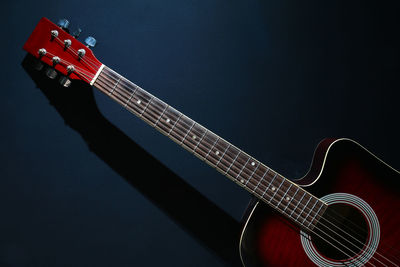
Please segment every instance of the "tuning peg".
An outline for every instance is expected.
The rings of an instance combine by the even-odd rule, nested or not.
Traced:
[[[73,37],[77,39],[81,33],[82,31],[78,26],[77,30],[75,30],[72,34]]]
[[[68,32],[69,32],[68,28],[70,23],[67,19],[60,19],[57,24],[59,27]]]
[[[57,71],[53,68],[51,67],[47,67],[47,69],[45,71],[46,76],[50,78],[51,79],[55,79],[57,75]]]
[[[59,83],[64,87],[69,87],[71,84],[71,80],[66,77],[67,76],[63,76],[59,79]]]
[[[87,47],[89,48],[93,48],[96,44],[96,42],[97,42],[95,38],[91,36],[90,36],[86,38],[85,41]]]
[[[33,64],[33,68],[37,70],[38,71],[42,70],[44,65],[41,61],[35,61]]]
[[[32,58],[32,60],[30,60],[30,64],[32,67],[34,69],[38,71],[42,70],[44,66],[44,65],[40,60],[36,58]]]

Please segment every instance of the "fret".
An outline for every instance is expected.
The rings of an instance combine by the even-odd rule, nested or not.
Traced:
[[[199,124],[198,123],[194,123],[194,124],[189,131],[188,135],[184,141],[183,146],[185,148],[189,151],[194,153],[195,148],[198,147],[200,140],[201,137],[204,137],[204,135],[206,131],[206,129]]]
[[[147,104],[144,109],[142,113],[143,116],[152,122],[150,124],[154,127],[156,126],[156,122],[159,120],[160,116],[164,110],[164,106],[165,107],[169,106],[167,105],[163,102],[157,98],[149,94],[150,98],[149,102]]]
[[[311,195],[307,202],[304,206],[302,210],[301,210],[299,214],[295,220],[296,221],[298,221],[298,217],[299,218],[301,214],[304,210],[312,198]]]
[[[179,137],[179,134],[178,136],[177,131],[173,132],[174,128],[179,120],[182,118],[183,114],[180,114],[180,115],[175,122],[172,127],[169,133],[168,134],[169,137],[171,134],[172,133],[174,137]],[[177,140],[179,141],[178,138]]]
[[[220,158],[217,163],[216,166],[218,166],[218,165],[224,157],[224,156],[228,149],[231,145],[232,144],[228,144],[228,145],[221,156],[220,157]]]
[[[311,213],[318,201],[316,199],[315,202],[312,207],[313,208],[309,209],[309,211],[304,218],[301,224],[305,224],[304,223],[307,219]],[[308,208],[308,205],[307,206]]]
[[[271,185],[272,185],[275,180],[277,176],[277,174],[276,172],[272,180],[269,184],[268,187],[267,186],[262,196],[261,197],[263,198],[265,194],[268,190]]]
[[[104,91],[103,92],[105,93],[110,97],[122,105],[125,103],[126,99],[123,95],[119,93],[117,94],[115,93],[111,95],[109,94],[109,90],[107,89]],[[106,83],[102,80],[101,79],[97,79],[97,81],[96,85],[101,85],[103,87],[107,87]],[[106,91],[108,92],[105,92]]]
[[[98,78],[97,80],[101,81],[106,85],[105,88],[107,92],[108,96],[111,88],[112,87],[108,84],[114,84],[118,81],[117,80],[121,78],[122,77],[114,73],[108,73],[103,68],[103,72],[105,71],[106,73],[101,73]],[[105,75],[106,74],[108,75]]]
[[[127,100],[129,95],[126,90],[125,90],[119,87],[121,86],[119,84],[115,90],[114,91],[112,95],[111,92],[107,95],[109,95],[111,97],[115,96],[122,100],[125,103],[123,104],[127,103]]]
[[[122,76],[117,85],[114,89],[114,94],[117,93],[127,99],[131,94],[137,90],[137,86],[136,86],[128,81],[124,80],[122,78]],[[108,95],[111,95],[111,91],[110,94]]]
[[[112,89],[112,91],[107,90],[107,95],[112,98],[114,99],[118,99],[118,103],[119,101],[123,107],[126,102],[127,96],[128,95],[125,90],[120,89],[121,83],[115,85],[115,88]]]
[[[157,114],[157,119],[159,118],[168,105],[164,102],[157,98],[153,96],[152,95],[152,100],[150,105],[149,105],[148,109],[153,111],[153,113]]]
[[[243,170],[246,166],[246,164],[250,161],[251,157],[248,157],[248,158],[245,164],[243,164],[243,166],[240,170],[237,176],[236,175],[236,179],[238,179]]]
[[[176,124],[180,119],[180,117],[181,119],[183,114],[181,114],[181,116],[180,114],[178,118],[175,122],[173,126],[172,124],[172,127],[168,134],[169,135],[172,131],[174,128]]]
[[[111,95],[115,89],[118,85],[121,79],[121,78],[120,76],[118,80],[109,94]]]
[[[248,189],[249,188],[253,192],[258,189],[259,184],[264,178],[269,169],[265,166],[261,164],[259,164],[259,165],[253,176],[249,177],[246,185]]]
[[[231,168],[233,164],[234,164],[240,153],[243,153],[239,150],[238,149],[238,154],[236,156],[233,160],[232,162],[226,171],[225,173],[226,175]],[[237,148],[231,147],[235,149]]]
[[[195,124],[195,122],[193,121],[190,122],[194,123],[190,126],[189,130],[188,130],[183,138],[182,142],[181,140],[181,146],[183,142],[183,140],[185,140],[188,135],[190,131],[193,127]]]
[[[141,88],[139,87],[137,87],[136,91],[135,89],[135,93],[134,97],[135,101],[138,105],[146,106],[150,101],[153,97],[153,96]]]
[[[146,112],[146,110],[151,102],[154,98],[153,95],[150,100],[146,105],[143,111],[140,115],[140,118],[143,114],[144,113]]]
[[[195,147],[194,146],[193,152],[196,153],[196,149],[198,148],[204,137],[205,137],[208,132],[207,128],[206,130]]]
[[[321,204],[319,208],[315,214],[310,221],[308,225],[309,228],[310,226],[316,218],[319,213],[321,210],[321,209],[324,205],[323,203],[317,200],[317,202],[319,202]]]
[[[141,115],[138,116],[143,118],[141,119],[145,119],[151,126],[155,126],[155,124],[159,116],[159,112],[153,108],[153,104],[156,100],[156,98],[154,97],[152,97],[146,106]]]
[[[140,91],[144,91],[138,87],[136,87],[136,88],[132,93],[129,102],[127,105],[131,110],[135,111],[140,118],[144,111],[144,109],[142,103],[148,104],[148,102],[145,98],[140,95]]]
[[[256,167],[256,161],[254,159],[247,155],[249,157],[249,161],[245,163],[245,167],[242,172],[241,175],[243,177],[247,179],[247,180],[250,179],[251,176],[254,171],[255,171]]]
[[[279,185],[280,180],[278,179],[279,177],[278,173],[274,172],[276,174],[273,176],[273,180],[268,184],[267,190],[264,195],[270,197],[270,199],[269,201],[271,201],[276,189]],[[266,186],[264,185],[261,183],[262,186]],[[265,200],[268,201],[267,199]]]
[[[220,138],[220,137],[217,136],[211,132],[208,132],[205,137],[204,139],[203,137],[202,146],[203,144],[206,148],[205,142],[209,143],[208,142],[205,140],[209,140],[209,138],[213,138],[215,139],[214,143],[212,140],[210,143],[211,144],[213,145],[209,148],[209,149],[207,153],[204,157],[204,160],[207,160],[209,163],[208,157],[212,151],[212,149],[213,149]],[[210,137],[208,137],[209,135],[210,133]]]
[[[290,185],[283,195],[282,195],[281,199],[277,205],[277,207],[281,204],[284,199],[286,199],[286,196],[288,192],[292,186],[291,182]],[[289,201],[288,199],[287,201]]]
[[[225,155],[223,164],[226,165],[229,170],[227,170],[231,176],[236,182],[236,177],[242,167],[244,163],[243,159],[242,158],[247,154],[242,151],[234,146],[231,146],[231,147]]]
[[[211,157],[211,159],[215,159],[216,160],[213,156],[214,156],[214,153],[215,153],[217,156],[220,152],[217,150],[213,153],[210,152],[214,152],[211,150],[215,149],[216,144],[219,142],[220,138],[219,136],[218,138],[214,143],[210,150],[207,154],[205,158],[206,158],[209,163],[212,163],[210,159],[208,158]],[[216,162],[213,164],[216,165]]]
[[[299,201],[297,203],[295,207],[291,213],[290,216],[292,216],[292,215],[302,201],[306,195],[307,195],[305,191],[303,191],[303,194]]]
[[[185,135],[187,134],[191,125],[191,124],[193,121],[186,116],[184,115],[182,115],[177,121],[173,129],[174,133],[172,134],[173,136],[178,135],[179,135],[179,139],[177,139],[177,142],[180,146],[182,142],[183,143]]]
[[[226,143],[223,145],[228,144],[227,148],[226,149],[219,159],[219,160],[216,165],[216,166],[223,174],[227,173],[228,169],[228,167],[233,159],[230,154],[229,152],[234,149],[235,149],[235,147],[225,141]],[[237,148],[236,151],[238,151]]]
[[[289,181],[247,154],[202,126],[144,90],[107,67],[104,67],[93,84],[111,98],[182,146],[237,183],[280,212],[302,225],[311,227],[317,222],[324,210],[325,204],[306,192],[298,186]]]
[[[290,205],[295,197],[295,196],[299,190],[301,188],[298,186],[296,186],[297,188],[296,192],[292,195],[292,198],[288,202],[284,210],[285,213],[286,210]],[[292,212],[290,215],[291,217]]]
[[[100,77],[102,75],[108,75],[105,77],[111,77],[115,78],[115,77],[117,78],[121,76],[122,75],[120,75],[111,69],[109,68],[103,68],[103,70],[101,74],[100,73]]]
[[[254,190],[253,191],[254,193],[256,189],[257,191],[257,189],[262,181],[263,181],[264,178],[269,171],[270,170],[269,167],[260,179],[257,184]]]
[[[180,114],[180,113],[170,106],[169,105],[167,109],[164,113],[158,123],[157,126],[159,129],[164,131],[168,137],[171,130],[173,125],[174,125]]]
[[[257,166],[254,170],[250,176],[247,180],[245,185],[247,185],[252,178],[255,173],[258,169],[260,165],[260,162],[258,162]]]
[[[129,104],[131,100],[137,89],[136,87],[134,91],[133,89],[129,97],[124,106],[126,109],[126,107],[128,104],[128,102]]]
[[[169,106],[170,105],[166,105],[164,109],[161,114],[157,120],[155,124],[156,127],[158,123],[162,117]]]
[[[271,198],[270,199],[269,203],[271,203],[272,200],[275,200],[274,197],[275,199],[275,196],[280,189],[280,188],[284,182],[283,178],[282,181],[277,189],[274,190],[274,187],[271,188],[272,191],[276,191],[275,192]]]

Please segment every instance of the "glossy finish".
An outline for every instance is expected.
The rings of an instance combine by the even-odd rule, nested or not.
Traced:
[[[26,51],[39,59],[46,64],[53,67],[64,75],[68,75],[68,78],[72,80],[77,79],[89,83],[98,70],[102,63],[96,59],[91,50],[57,25],[56,25],[46,18],[42,18],[23,47]],[[76,71],[69,73],[67,69],[71,64],[75,67]],[[58,64],[54,64],[53,59],[56,55],[61,60]],[[76,52],[80,50],[84,51],[82,56],[78,56]],[[46,49],[46,54],[41,53],[42,49]],[[66,25],[65,21],[63,20],[61,25]],[[64,45],[67,39],[69,45]],[[93,39],[91,43],[93,45]]]
[[[309,173],[303,179],[296,181],[301,185],[306,186],[310,192],[319,197],[337,192],[353,194],[367,202],[375,212],[379,220],[381,233],[379,245],[375,255],[383,255],[397,264],[400,257],[400,230],[398,226],[400,222],[400,216],[398,212],[400,208],[399,187],[399,173],[381,161],[358,144],[348,139],[325,139],[317,148]],[[307,266],[314,265],[305,253],[300,240],[300,230],[263,204],[258,202],[251,206],[251,213],[243,230],[240,249],[244,266]],[[368,262],[379,267],[383,263],[389,265],[387,261],[379,257],[380,262],[373,258]]]
[[[68,28],[70,24],[70,22],[66,19],[60,19],[57,24],[57,25],[63,29],[64,30],[68,30]]]
[[[97,42],[95,38],[91,36],[88,37],[84,40],[86,41],[84,41],[87,46],[87,47],[91,48],[95,47],[95,46]]]

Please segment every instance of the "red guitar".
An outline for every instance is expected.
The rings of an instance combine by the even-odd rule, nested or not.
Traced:
[[[257,201],[251,205],[242,231],[239,248],[242,261],[245,266],[388,266],[400,266],[400,205],[399,172],[392,168],[354,141],[347,139],[324,139],[317,148],[308,175],[294,182],[287,179],[207,129],[131,82],[97,60],[89,49],[60,27],[43,17],[23,47],[26,51],[38,58],[36,69],[46,68],[45,72],[51,78],[57,78],[65,86],[69,86],[72,80],[85,81],[110,97],[137,116],[210,165],[256,197]]]

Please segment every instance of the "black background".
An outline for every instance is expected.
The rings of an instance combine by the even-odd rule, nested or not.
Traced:
[[[299,178],[306,173],[315,146],[323,137],[348,137],[356,140],[394,167],[398,169],[399,107],[399,13],[394,1],[219,1],[157,0],[135,1],[25,1],[4,2],[2,9],[0,139],[0,266],[224,266],[236,261],[240,219],[251,197],[247,193],[97,91],[93,94],[99,110],[104,116],[94,115],[111,135],[118,138],[117,146],[132,148],[131,154],[122,149],[120,157],[110,153],[114,140],[97,140],[90,149],[85,138],[85,120],[91,121],[90,104],[86,111],[83,107],[91,89],[77,82],[67,91],[37,75],[33,79],[21,65],[25,53],[22,46],[41,17],[45,16],[54,21],[64,17],[70,19],[72,31],[79,25],[83,30],[82,37],[93,34],[99,42],[94,51],[99,60],[289,178]],[[69,110],[66,114],[60,106]]]

